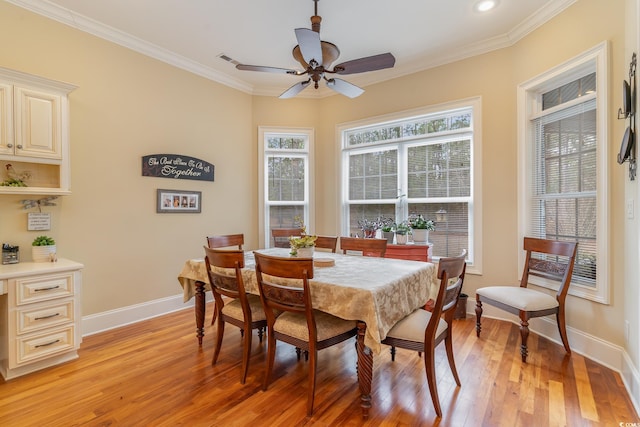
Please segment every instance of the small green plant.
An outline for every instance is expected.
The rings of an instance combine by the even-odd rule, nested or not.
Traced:
[[[435,222],[430,219],[425,219],[422,214],[417,215],[409,217],[409,223],[412,229],[423,229],[431,231],[435,230]]]
[[[395,230],[396,234],[403,235],[405,235],[409,233],[410,229],[408,222],[404,221],[402,222],[397,224]]]
[[[32,243],[32,246],[48,246],[55,245],[55,241],[53,238],[46,236],[37,236]]]
[[[387,218],[379,217],[377,221],[382,232],[392,232],[393,230],[396,225],[393,219],[391,218]]]

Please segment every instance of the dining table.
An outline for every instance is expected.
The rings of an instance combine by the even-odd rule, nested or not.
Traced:
[[[371,389],[373,370],[373,355],[380,353],[383,340],[390,329],[400,320],[435,297],[438,291],[437,270],[434,263],[399,259],[381,258],[316,251],[314,255],[314,278],[309,281],[314,308],[344,319],[356,321],[358,329],[357,340],[357,370],[363,419],[367,419],[371,403]],[[196,334],[200,346],[204,335],[206,292],[211,290],[204,259],[188,259],[177,277],[182,287],[185,302],[195,297]],[[245,266],[241,270],[246,291],[253,294],[259,295],[253,251],[245,251]],[[290,257],[288,248],[268,248],[255,251],[260,253],[273,256]]]

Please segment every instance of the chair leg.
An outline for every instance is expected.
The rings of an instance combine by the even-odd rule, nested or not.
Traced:
[[[300,361],[301,355],[301,349],[298,347],[296,347],[296,351],[297,361]]]
[[[273,367],[275,358],[276,346],[276,340],[274,336],[273,329],[269,328],[267,333],[268,339],[268,355],[267,366],[264,379],[263,386],[263,390],[266,391],[270,380],[271,374]]]
[[[265,331],[264,327],[259,327],[258,330],[259,342],[262,343],[263,339],[264,329]]]
[[[482,307],[482,303],[480,300],[478,295],[476,295],[476,306],[475,310],[476,316],[476,334],[478,338],[480,336],[481,328],[481,318],[483,311]]]
[[[528,318],[525,312],[520,312],[520,318],[521,322],[520,331],[522,343],[521,344],[521,358],[523,363],[526,363],[526,359],[528,354],[527,341],[529,333],[528,322]]]
[[[392,362],[395,361],[396,350],[395,346],[391,346],[390,351],[391,356],[391,360]]]
[[[313,412],[314,401],[316,381],[317,363],[317,349],[314,348],[308,352],[310,352],[309,371],[309,388],[308,392],[307,413],[308,416],[311,416]]]
[[[453,351],[452,344],[451,328],[449,326],[449,332],[445,338],[445,346],[448,360],[451,371],[458,386],[462,386],[457,372]]]
[[[435,411],[438,417],[442,417],[442,413],[438,395],[436,378],[435,377],[435,361],[434,348],[425,349],[425,367],[428,385]]]
[[[561,306],[556,314],[557,323],[560,335],[565,349],[568,354],[571,354],[571,350],[569,344],[566,329],[565,319],[565,315],[564,311]]]
[[[214,354],[212,360],[212,365],[216,365],[215,364],[219,355],[224,334],[225,323],[222,318],[221,316],[218,320],[217,333],[215,345]]]
[[[245,384],[247,375],[251,352],[252,340],[252,331],[250,327],[245,329],[250,332],[244,334],[243,340],[242,361],[241,384]]]

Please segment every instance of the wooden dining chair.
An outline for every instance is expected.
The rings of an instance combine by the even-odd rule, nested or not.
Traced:
[[[336,236],[317,236],[315,243],[316,249],[320,248],[321,249],[327,249],[334,253],[336,252],[338,237]]]
[[[395,360],[395,348],[399,347],[424,353],[424,360],[427,380],[431,397],[437,416],[442,418],[442,412],[439,400],[435,375],[435,349],[438,344],[444,341],[449,365],[457,385],[461,386],[454,359],[452,343],[452,321],[458,297],[462,288],[466,268],[465,255],[449,258],[443,258],[439,260],[437,277],[440,281],[438,293],[433,308],[432,312],[419,308],[393,326],[382,343],[392,346],[391,351],[392,361]]]
[[[571,353],[566,331],[565,318],[565,300],[570,284],[574,266],[578,243],[525,237],[524,242],[524,248],[526,256],[523,272],[519,287],[509,286],[493,286],[476,289],[476,335],[480,336],[481,328],[482,304],[486,303],[519,316],[520,320],[521,348],[521,360],[526,363],[528,351],[527,344],[529,319],[548,315],[555,314],[558,328],[562,342],[567,353]],[[530,276],[536,276],[559,283],[555,298],[548,293],[528,288]]]
[[[297,237],[303,235],[305,231],[303,228],[273,228],[271,230],[273,241],[274,247],[290,248],[289,239],[290,236],[295,236]]]
[[[240,234],[218,235],[206,237],[208,247],[217,249],[233,247],[237,246],[238,250],[243,250],[244,240],[244,234]],[[211,323],[212,326],[215,322],[217,317],[217,311],[214,306]]]
[[[387,244],[387,239],[366,238],[340,237],[340,247],[344,255],[349,251],[355,251],[362,252],[362,256],[380,257],[384,257],[386,252]]]
[[[223,235],[207,236],[207,244],[209,248],[221,248],[232,247],[237,246],[238,250],[243,250],[244,240],[244,234],[231,234],[227,235]]]
[[[313,411],[317,365],[317,352],[355,336],[357,331],[356,321],[348,321],[312,308],[309,280],[313,278],[313,260],[306,258],[285,258],[269,256],[255,252],[256,272],[261,300],[266,314],[268,329],[268,361],[262,390],[267,390],[274,365],[277,339],[309,352],[309,378],[307,408],[307,413],[310,417]],[[291,283],[283,284],[282,279]],[[282,313],[276,317],[278,311]]]
[[[241,376],[241,383],[245,384],[248,369],[251,351],[253,329],[257,329],[261,343],[264,330],[268,323],[259,297],[246,293],[241,270],[244,266],[244,253],[240,250],[222,250],[205,247],[205,264],[215,301],[215,309],[218,315],[217,337],[212,362],[212,366],[217,362],[224,334],[225,324],[229,323],[240,328],[243,341]],[[214,266],[218,268],[230,270],[230,274],[225,274],[213,269]],[[232,299],[226,305],[222,296]]]

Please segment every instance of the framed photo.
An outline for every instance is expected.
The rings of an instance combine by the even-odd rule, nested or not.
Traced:
[[[201,191],[185,191],[179,190],[157,189],[157,213],[201,213]]]

